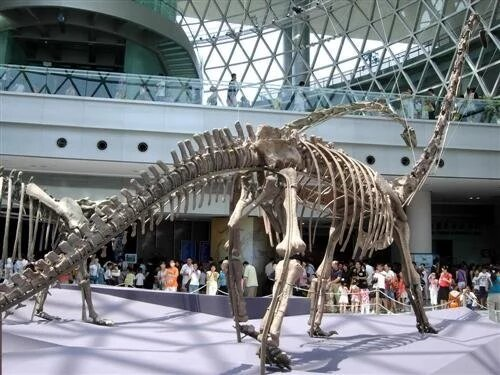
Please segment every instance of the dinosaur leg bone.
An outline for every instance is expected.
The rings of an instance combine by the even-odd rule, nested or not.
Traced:
[[[278,346],[282,323],[289,299],[292,293],[295,283],[303,272],[303,268],[298,260],[291,260],[286,271],[286,283],[283,288],[281,295],[277,296],[279,300],[271,323],[268,340],[269,345]],[[277,264],[275,273],[276,279],[280,279],[283,271],[283,261],[281,261]],[[264,327],[271,314],[268,308],[262,322],[262,327]],[[273,288],[273,297],[276,292],[276,288],[277,284],[275,284]]]
[[[286,212],[286,231],[283,239],[276,247],[277,254],[283,257],[287,251],[291,251],[292,254],[299,253],[304,254],[306,247],[306,245],[302,239],[299,228],[296,210],[297,204],[297,172],[292,168],[281,169],[280,173],[287,181],[287,185],[291,186],[285,190],[285,196],[283,204]]]
[[[400,250],[402,262],[402,270],[405,282],[408,289],[408,296],[417,319],[417,327],[420,333],[439,333],[430,324],[423,308],[423,300],[420,282],[420,278],[413,265],[410,253],[409,243],[410,239],[409,224],[405,221],[397,220],[395,227],[395,232],[394,239],[398,248]]]
[[[310,316],[308,324],[310,325],[310,336],[315,337],[321,337],[330,336],[336,333],[335,331],[327,332],[323,331],[320,327],[322,320],[326,299],[326,291],[329,284],[331,272],[331,265],[333,260],[335,249],[339,239],[338,236],[341,233],[332,225],[330,229],[329,239],[323,260],[316,273],[317,277],[313,279],[310,289],[311,306],[310,311]]]
[[[86,258],[85,261],[81,264],[79,268],[79,272],[81,277],[80,286],[82,293],[82,319],[86,322],[85,305],[87,305],[89,313],[89,317],[92,319],[92,323],[99,325],[111,326],[114,324],[111,320],[100,318],[94,308],[92,300],[91,292],[91,288],[88,273],[86,267]]]

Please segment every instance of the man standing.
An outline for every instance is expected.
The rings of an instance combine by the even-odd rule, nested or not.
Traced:
[[[237,94],[239,90],[238,89],[237,77],[235,73],[231,73],[231,81],[229,82],[227,94],[227,105],[230,107],[236,107],[237,103]]]
[[[329,289],[330,295],[329,293],[330,298],[329,298],[333,306],[333,312],[338,312],[339,298],[340,300],[339,290],[341,283],[343,274],[342,270],[339,266],[338,261],[334,260],[332,261],[331,282],[331,286]]]
[[[186,263],[182,266],[181,270],[182,280],[181,291],[184,292],[188,291],[187,284],[193,271],[192,258],[187,258]]]
[[[92,284],[96,284],[98,279],[99,264],[97,259],[95,258],[93,258],[89,266],[89,273],[90,283]]]
[[[244,268],[243,279],[244,295],[247,297],[256,297],[257,295],[258,281],[256,271],[254,266],[245,261],[243,264]]]

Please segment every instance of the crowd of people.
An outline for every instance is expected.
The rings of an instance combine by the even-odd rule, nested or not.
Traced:
[[[156,266],[142,262],[131,264],[125,261],[100,263],[97,257],[93,257],[88,264],[88,276],[92,284],[103,284],[119,286],[152,289],[174,292],[203,293],[209,295],[228,294],[228,273],[229,263],[227,259],[216,263],[211,258],[206,262],[197,262],[189,258],[183,263],[174,259]],[[342,262],[334,260],[331,265],[331,272],[326,281],[326,312],[351,313],[390,312],[404,311],[409,308],[409,297],[400,264],[379,263],[374,266],[367,262],[357,261]],[[500,267],[491,265],[468,265],[464,263],[450,267],[437,262],[431,267],[413,264],[420,278],[420,287],[425,303],[433,309],[464,306],[474,309],[486,309],[488,293],[500,293]],[[278,259],[273,259],[263,268],[266,278],[265,283],[259,287],[258,272],[254,266],[244,261],[241,283],[245,296],[270,295],[275,281],[275,272]],[[298,277],[294,286],[294,295],[306,297],[310,295],[310,286],[315,278],[319,277],[313,262],[303,260],[302,265],[302,274]],[[28,262],[23,259],[9,259],[1,267],[2,278],[8,280],[13,273],[21,272]],[[62,283],[78,282],[79,272],[60,276],[58,280]]]
[[[206,262],[197,262],[189,258],[183,263],[177,260],[171,260],[167,263],[162,261],[157,267],[141,262],[134,264],[129,264],[125,261],[116,263],[108,262],[101,265],[97,258],[92,258],[89,263],[88,268],[89,281],[93,284],[98,284],[159,290],[170,292],[204,293],[210,295],[227,294],[228,274],[228,260],[226,259],[216,264],[212,259]],[[259,284],[255,267],[247,262],[243,262],[243,276],[241,281],[245,296],[256,297]],[[59,281],[63,283],[71,283],[77,281],[77,272],[59,277]]]

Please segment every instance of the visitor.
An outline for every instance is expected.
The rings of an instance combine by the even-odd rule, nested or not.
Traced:
[[[194,294],[198,294],[199,292],[200,284],[200,280],[201,272],[198,268],[198,263],[193,261],[192,266],[193,267],[189,280],[189,285],[188,292]]]
[[[463,291],[462,298],[462,305],[472,310],[474,310],[478,305],[478,301],[477,297],[473,292],[468,286],[466,286]]]
[[[180,273],[182,276],[181,287],[181,291],[186,292],[188,291],[188,282],[189,284],[191,274],[194,270],[191,257],[190,259],[189,257],[184,265],[183,263],[182,269],[181,267]]]
[[[217,106],[218,99],[216,87],[212,85],[209,90],[211,93],[210,95],[207,99],[207,105],[213,106]]]
[[[349,300],[348,295],[349,297],[349,289],[345,280],[343,280],[339,288],[339,296],[340,294],[339,301],[339,313],[343,314],[344,313],[346,312],[347,305],[349,304]]]
[[[127,287],[134,287],[135,275],[132,266],[129,266],[128,271],[125,277],[124,282],[124,286]]]
[[[229,263],[228,260],[224,260],[221,264],[221,269],[219,274],[218,283],[219,294],[227,294],[228,290],[227,285],[227,276]]]
[[[206,284],[207,288],[206,293],[208,295],[217,295],[218,285],[219,274],[216,270],[216,268],[215,264],[212,264],[209,271],[207,271],[206,276],[206,280],[207,280]]]
[[[480,291],[479,284],[479,268],[478,270],[477,268],[472,271],[473,272],[472,281],[473,290],[476,296],[479,296],[479,289]]]
[[[479,291],[479,301],[481,309],[485,309],[488,295],[488,291],[490,286],[492,282],[491,279],[491,274],[486,270],[488,269],[484,266],[483,265],[482,270],[478,275]]]
[[[177,292],[178,288],[178,281],[179,271],[174,260],[170,260],[169,265],[169,266],[165,271],[165,278],[164,287],[167,292]]]
[[[100,268],[97,258],[92,258],[89,267],[89,273],[90,283],[93,284],[97,284],[98,278],[99,267]]]
[[[300,80],[299,84],[292,97],[292,104],[293,102],[292,109],[294,111],[301,112],[305,112],[306,108],[306,99],[304,91],[305,82]]]
[[[384,266],[381,263],[377,264],[375,274],[374,272],[372,280],[373,282],[373,288],[375,291],[375,297],[378,293],[379,299],[379,303],[384,307],[386,307],[386,303],[385,302],[384,303],[386,290],[385,291],[386,285],[386,280],[387,274],[384,270]]]
[[[397,300],[400,304],[400,310],[404,312],[404,305],[405,305],[408,298],[408,295],[404,281],[404,278],[402,272],[399,272],[396,277],[397,283],[397,287],[396,298]]]
[[[456,272],[456,277],[457,285],[460,291],[461,291],[466,287],[467,283],[467,272],[464,264],[462,264]]]
[[[343,276],[341,264],[337,260],[333,260],[331,267],[331,281],[327,301],[329,300],[332,307],[332,312],[338,312],[339,302],[340,296],[339,291],[341,284]]]
[[[156,279],[157,289],[161,290],[165,290],[164,289],[166,274],[166,267],[165,262],[163,262],[160,264],[160,268],[161,269],[157,270],[157,274]]]
[[[141,268],[139,268],[136,275],[135,276],[135,287],[138,288],[144,288],[144,283],[145,277]]]
[[[428,97],[425,104],[424,108],[426,109],[427,114],[427,118],[430,120],[434,120],[436,116],[436,112],[438,111],[438,103],[436,100],[436,96],[434,91],[431,87],[427,92]]]
[[[373,285],[373,276],[375,271],[373,266],[372,266],[367,262],[365,262],[364,265],[364,269],[366,273],[367,281],[367,286],[370,287]]]
[[[359,290],[361,313],[369,313],[369,294],[366,270],[360,261],[356,261],[353,272],[353,281],[355,281],[357,286]],[[365,306],[362,305],[365,304]]]
[[[242,95],[239,103],[239,107],[244,108],[248,108],[250,107],[250,103],[246,97],[247,96]]]
[[[237,76],[234,72],[231,75],[231,80],[229,83],[227,93],[227,106],[232,107],[236,107],[237,105],[237,94],[239,90],[237,80]]]
[[[500,268],[495,269],[491,271],[491,288],[489,289],[489,293],[487,301],[488,310],[489,312],[489,316],[490,320],[500,323]]]
[[[164,102],[166,101],[167,93],[167,82],[166,78],[160,77],[156,85],[155,101],[159,101]]]
[[[316,271],[316,270],[311,260],[309,259],[307,260],[306,271],[308,279],[308,284],[310,285],[315,275]]]
[[[428,279],[430,302],[434,309],[438,304],[438,292],[439,288],[438,279],[436,278],[436,274],[433,272],[429,275]]]
[[[349,291],[351,295],[351,312],[355,313],[359,312],[360,308],[361,300],[361,291],[358,285],[356,280],[353,280],[349,289]]]
[[[111,262],[107,262],[104,267],[105,267],[104,278],[106,286],[107,285],[112,285],[112,264]]]
[[[411,89],[407,89],[405,93],[403,95],[401,101],[402,102],[403,116],[404,118],[413,119],[415,115],[415,105],[413,95],[413,93]]]
[[[121,276],[121,272],[117,265],[115,264],[113,264],[111,271],[111,285],[119,285]]]
[[[246,261],[243,264],[244,267],[243,280],[244,296],[249,297],[256,297],[257,295],[258,281],[255,267]]]
[[[294,288],[294,295],[306,297],[308,288],[309,288],[307,275],[306,268],[307,265],[305,261],[301,262],[302,267],[302,271],[296,283],[297,288]]]
[[[202,264],[199,264],[198,270],[200,271],[199,280],[199,285],[200,293],[205,293],[206,279],[206,274],[205,269]]]
[[[386,273],[386,293],[388,298],[386,299],[387,307],[390,311],[395,312],[395,303],[396,293],[398,285],[397,281],[397,277],[390,264],[384,264],[384,270]]]
[[[448,266],[442,266],[442,268],[438,283],[439,285],[438,295],[438,299],[440,304],[443,305],[443,308],[447,307],[448,304],[450,288],[453,280],[452,277],[451,273],[448,272],[447,267]]]

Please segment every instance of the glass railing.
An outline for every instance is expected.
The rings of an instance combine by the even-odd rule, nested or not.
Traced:
[[[441,99],[435,96],[409,95],[399,95],[375,92],[318,88],[282,86],[269,84],[251,84],[239,83],[234,86],[228,82],[213,83],[197,79],[104,72],[26,66],[0,65],[0,90],[4,91],[47,94],[128,100],[136,100],[165,103],[177,103],[244,108],[252,108],[304,112],[362,101],[382,101],[392,107],[403,118],[433,120],[439,110]],[[455,101],[453,119],[457,121],[481,123],[500,123],[500,99],[489,99],[485,100],[457,98]]]
[[[170,21],[176,22],[176,17],[178,12],[176,6],[176,0],[132,0],[135,2],[142,5],[147,7],[156,13],[167,19],[172,20]]]

